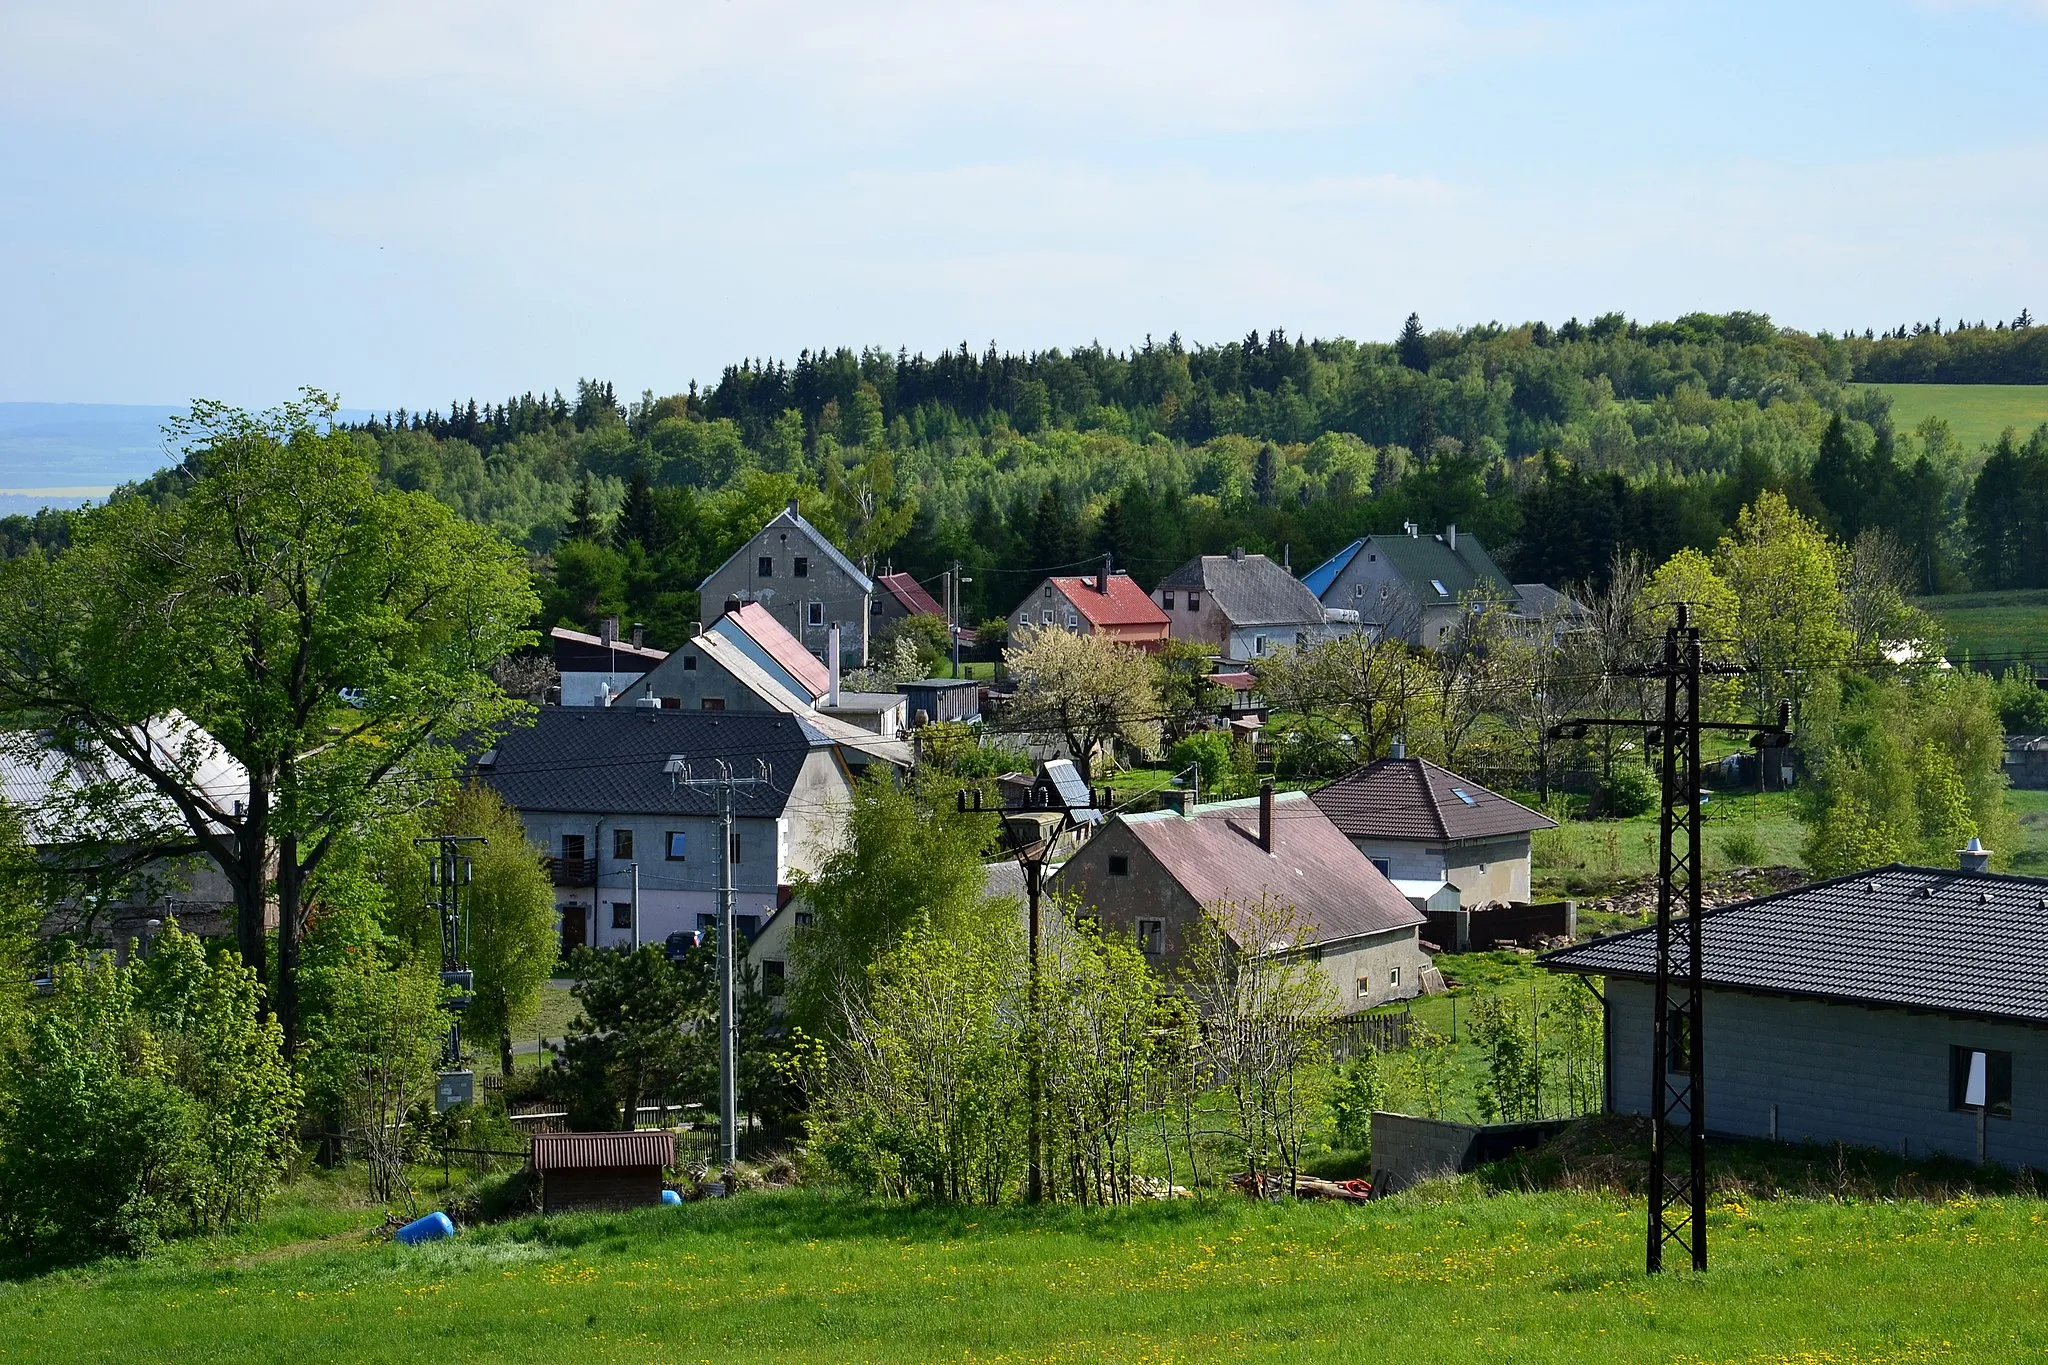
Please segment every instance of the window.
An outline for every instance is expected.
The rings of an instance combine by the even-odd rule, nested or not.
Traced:
[[[741,833],[736,827],[732,833],[730,847],[730,860],[734,863],[738,863],[742,860],[741,843]]]
[[[1390,585],[1384,583],[1380,585],[1379,597],[1382,602],[1387,601],[1390,595]]]
[[[725,698],[718,696],[705,696],[700,699],[700,710],[708,712],[723,712],[726,708]]]
[[[806,929],[812,927],[814,920],[814,911],[796,911],[795,916],[794,927],[798,929]]]
[[[1357,582],[1354,586],[1354,598],[1363,598],[1365,594],[1365,585]]]
[[[786,975],[786,965],[784,961],[775,959],[764,959],[762,963],[762,986],[764,994],[771,997],[781,996],[785,993]]]
[[[1054,618],[1054,612],[1050,609],[1044,609],[1041,614],[1041,624],[1048,625],[1053,624]]]
[[[793,576],[797,578],[808,578],[808,558],[804,556],[796,556],[793,560]]]
[[[698,912],[697,917],[697,929],[701,932],[707,930],[716,931],[718,918],[717,913],[707,912]]]
[[[1692,1033],[1690,1012],[1682,1007],[1671,1011],[1667,1017],[1667,1066],[1672,1073],[1681,1073],[1690,1071],[1693,1052],[1691,1041]]]
[[[1980,1109],[1992,1116],[2010,1119],[2012,1112],[2012,1059],[2010,1051],[1998,1051],[1952,1046],[1951,1051],[1951,1110],[1975,1112]]]
[[[681,697],[665,696],[660,698],[660,709],[671,710],[681,710]]]
[[[613,855],[615,859],[627,860],[633,858],[633,830],[621,828],[613,831]]]
[[[763,578],[769,578],[773,576],[773,557],[769,555],[760,555],[757,561],[757,576]]]
[[[563,835],[561,839],[562,852],[561,856],[564,862],[580,863],[585,859],[586,853],[585,836],[580,835]]]
[[[1049,582],[1042,588],[1042,596],[1047,599],[1051,598],[1053,594],[1053,588]]]
[[[1076,614],[1073,610],[1068,610],[1065,615],[1065,624],[1067,629],[1071,631],[1076,629],[1078,624],[1078,619]]]
[[[612,928],[617,929],[631,929],[633,924],[632,905],[631,901],[621,902],[614,901],[611,906],[612,912]]]
[[[1451,791],[1460,801],[1468,806],[1476,806],[1476,799],[1462,788],[1454,787]]]
[[[1390,860],[1385,858],[1372,858],[1368,860],[1385,877],[1391,877]]]
[[[1152,955],[1159,954],[1163,949],[1164,935],[1164,921],[1156,918],[1138,918],[1136,922],[1136,936],[1141,953]]]
[[[682,666],[685,671],[696,671],[698,663],[697,655],[691,654],[686,654],[683,658]]]
[[[1198,612],[1200,608],[1200,598],[1198,593],[1191,591],[1187,593],[1186,608],[1189,612]]]
[[[668,831],[666,841],[667,848],[666,859],[672,861],[685,861],[687,850],[687,834],[683,831]]]
[[[1167,611],[1171,611],[1175,610],[1175,594],[1171,591],[1164,591],[1162,594],[1162,601],[1163,609]]]
[[[1441,580],[1437,579],[1430,579],[1430,584],[1439,597],[1449,597],[1448,590]]]
[[[1376,553],[1368,553],[1368,562],[1376,562],[1377,557]]]
[[[1369,999],[1371,995],[1371,985],[1368,977],[1358,977],[1356,984],[1357,998],[1361,1000]]]
[[[824,604],[820,601],[813,601],[807,603],[807,624],[812,627],[820,627],[825,624],[824,615]]]
[[[735,914],[733,920],[736,944],[750,940],[757,935],[760,927],[761,919],[759,915],[749,915]]]
[[[1124,877],[1129,875],[1129,860],[1127,855],[1110,855],[1108,859],[1108,872],[1109,876]]]
[[[1395,966],[1389,970],[1389,985],[1392,987],[1399,987],[1401,983],[1401,967]]]
[[[1264,635],[1256,635],[1254,639],[1254,654],[1261,657],[1266,656],[1268,649],[1268,637]]]

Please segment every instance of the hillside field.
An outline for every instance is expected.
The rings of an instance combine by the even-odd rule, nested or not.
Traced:
[[[2048,657],[2048,590],[2037,589],[1956,594],[1916,599],[1914,604],[1937,618],[1949,636],[1949,657],[1960,658],[1965,654],[1978,660],[2014,657]]]
[[[271,1218],[254,1234],[170,1249],[155,1259],[0,1285],[0,1360],[450,1360],[1173,1361],[1177,1360],[1860,1363],[2034,1359],[2048,1352],[2048,1250],[2042,1202],[2029,1198],[1953,1198],[1943,1202],[1722,1196],[1711,1216],[1712,1271],[1643,1276],[1641,1205],[1593,1193],[1481,1195],[1470,1181],[1363,1206],[1194,1201],[1112,1210],[920,1209],[791,1192],[625,1214],[530,1218],[469,1231],[455,1241],[408,1250],[336,1223],[337,1211]]]
[[[2006,426],[2014,427],[2022,437],[2048,419],[2048,385],[1873,384],[1856,386],[1878,389],[1893,398],[1892,416],[1896,429],[1909,432],[1929,416],[1940,416],[1949,423],[1955,437],[1968,449],[1995,443]]]

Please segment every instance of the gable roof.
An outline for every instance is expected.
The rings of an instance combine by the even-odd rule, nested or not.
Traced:
[[[912,746],[906,741],[887,738],[835,716],[818,712],[812,704],[791,691],[729,639],[707,632],[692,641],[702,654],[776,710],[798,716],[835,743],[869,758],[907,769],[915,761]]]
[[[1186,893],[1201,904],[1256,902],[1263,894],[1295,907],[1319,943],[1330,943],[1425,923],[1425,918],[1311,802],[1298,792],[1275,794],[1273,854],[1258,845],[1258,798],[1199,806],[1191,817],[1168,811],[1117,817]]]
[[[1050,577],[1047,581],[1063,594],[1079,614],[1096,627],[1143,626],[1168,627],[1170,622],[1166,614],[1137,583],[1126,574],[1118,572],[1110,575],[1108,593],[1099,592],[1100,575]]]
[[[1510,599],[1514,591],[1477,536],[1467,531],[1458,531],[1454,550],[1444,535],[1424,532],[1414,536],[1398,533],[1367,537],[1373,552],[1384,556],[1420,601],[1452,600],[1474,592]],[[1431,586],[1432,581],[1443,583],[1446,593],[1436,594]]]
[[[1360,538],[1353,541],[1323,563],[1302,576],[1301,583],[1319,598],[1323,597],[1338,576],[1348,565],[1365,543],[1365,538]]]
[[[1986,1018],[2048,1024],[2048,956],[2040,948],[2048,938],[2048,879],[1895,864],[1704,912],[1701,926],[1704,980],[1719,987]],[[1547,954],[1542,965],[1560,971],[1654,979],[1655,926]]]
[[[561,671],[577,671],[573,665],[588,665],[604,671],[645,671],[667,657],[667,651],[632,644],[629,640],[616,639],[607,647],[601,636],[557,626],[550,630],[554,660]]]
[[[873,593],[874,581],[863,572],[827,537],[797,511],[793,505],[787,506],[762,527],[763,532],[782,526],[802,532],[819,553],[850,578],[863,593]],[[705,577],[706,584],[743,556],[753,551],[752,536],[749,541]]]
[[[711,624],[710,630],[731,637],[726,628],[739,631],[800,687],[808,689],[813,700],[829,689],[829,671],[819,660],[759,603],[746,601]]]
[[[1159,589],[1193,589],[1205,591],[1233,625],[1321,625],[1326,619],[1319,598],[1286,570],[1262,554],[1197,556],[1160,581]]]
[[[801,767],[814,750],[831,747],[831,739],[801,717],[774,712],[697,712],[646,708],[547,707],[538,708],[532,725],[512,727],[499,734],[494,748],[477,759],[476,773],[516,810],[623,815],[715,815],[718,803],[713,789],[674,782],[666,769],[671,756],[681,755],[699,776],[713,772],[718,758],[730,763],[736,776],[756,776],[756,758],[768,764],[769,784],[738,787],[735,794],[735,814],[751,817],[780,815]]]
[[[1310,798],[1348,837],[1411,840],[1458,840],[1515,834],[1556,827],[1552,819],[1425,759],[1385,758],[1359,767],[1316,790]]]
[[[98,842],[121,843],[187,837],[187,821],[180,809],[125,761],[93,742],[61,747],[46,730],[0,731],[0,798],[19,815],[24,841],[34,848]],[[208,732],[174,711],[129,731],[130,738],[162,770],[182,774],[211,811],[208,828],[225,832],[224,816],[247,795],[247,771]]]
[[[935,598],[908,572],[893,572],[880,575],[875,582],[911,614],[944,617],[944,610]]]

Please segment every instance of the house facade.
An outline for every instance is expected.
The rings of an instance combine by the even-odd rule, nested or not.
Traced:
[[[1553,819],[1422,758],[1390,757],[1357,768],[1312,793],[1310,799],[1383,874],[1399,882],[1453,885],[1463,908],[1529,902],[1531,894],[1531,837],[1534,831],[1556,827]]]
[[[832,738],[800,716],[771,712],[710,713],[637,706],[596,709],[541,707],[531,726],[508,729],[476,763],[476,774],[518,812],[529,838],[549,852],[564,952],[584,944],[602,948],[663,941],[670,933],[715,924],[719,909],[720,845],[716,791],[685,780],[715,776],[722,761],[737,778],[767,778],[736,789],[732,871],[740,929],[750,936],[785,902],[793,873],[812,869],[836,835],[851,798],[851,775]]]
[[[1169,971],[1183,960],[1206,906],[1247,905],[1266,897],[1295,909],[1306,939],[1283,950],[1312,958],[1325,976],[1338,1008],[1349,1013],[1419,994],[1428,960],[1419,943],[1424,917],[1301,793],[1273,794],[1269,788],[1257,798],[1193,807],[1188,815],[1173,811],[1113,816],[1053,875],[1051,889],[1072,897],[1107,930],[1132,936],[1153,965]]]
[[[1354,628],[1347,619],[1332,620],[1321,602],[1285,568],[1261,554],[1247,554],[1240,546],[1226,555],[1200,555],[1164,578],[1150,596],[1167,620],[1170,637],[1200,642],[1218,657],[1241,662],[1261,658],[1278,647],[1311,645],[1333,632]]]
[[[1039,629],[1062,629],[1073,632],[1102,635],[1141,650],[1156,651],[1169,635],[1169,619],[1135,582],[1122,572],[1112,571],[1083,576],[1053,576],[1042,581],[1012,612],[1008,622],[1013,641]]]
[[[705,579],[699,590],[703,603],[733,601],[758,604],[812,655],[823,660],[834,628],[838,630],[843,667],[861,667],[867,663],[875,586],[872,580],[800,514],[794,501]]]
[[[1402,639],[1417,647],[1432,647],[1454,639],[1461,617],[1496,603],[1528,623],[1548,622],[1553,630],[1581,608],[1545,584],[1511,584],[1476,535],[1449,524],[1442,532],[1426,533],[1412,521],[1396,533],[1356,539],[1301,579],[1327,608],[1356,611],[1362,628],[1377,637]]]
[[[1846,1143],[1914,1157],[1940,1153],[1963,1160],[2048,1168],[2048,980],[2038,947],[2048,933],[2048,879],[1893,865],[1706,912],[1702,925],[1705,1126],[1713,1133],[1790,1142]],[[1651,1111],[1655,930],[1648,928],[1551,953],[1541,963],[1554,971],[1604,979],[1608,1112],[1642,1115]]]

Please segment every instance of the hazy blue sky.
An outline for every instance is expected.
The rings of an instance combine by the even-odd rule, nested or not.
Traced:
[[[804,345],[1127,345],[1150,333],[1220,341],[1258,327],[1388,338],[1411,308],[1431,324],[1753,308],[1808,329],[2048,311],[2048,2],[1775,4],[1067,3],[333,3],[0,1],[0,399],[266,403],[311,382],[357,406],[432,404],[609,376],[625,391],[672,391],[739,355],[792,355]]]

